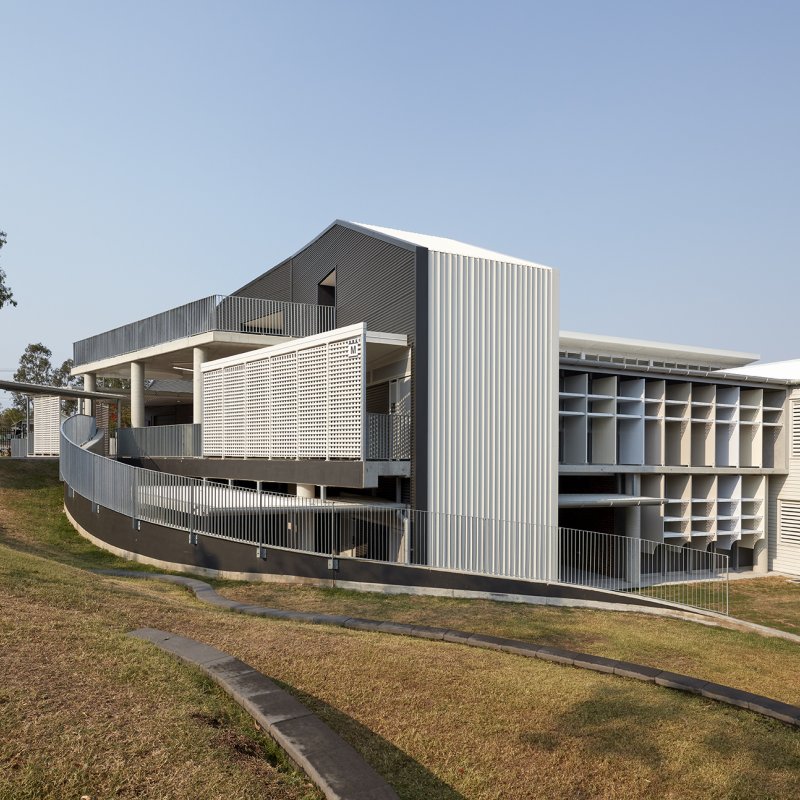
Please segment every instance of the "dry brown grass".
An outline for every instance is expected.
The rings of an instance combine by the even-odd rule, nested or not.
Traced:
[[[281,608],[316,611],[439,626],[533,641],[645,664],[708,679],[800,705],[800,646],[782,640],[641,614],[534,606],[498,602],[401,595],[379,595],[311,587],[273,584],[245,584],[223,583],[218,590],[225,596],[245,602]]]
[[[437,642],[246,617],[203,606],[182,588],[145,581],[104,578],[28,553],[1,548],[0,553],[0,596],[3,675],[11,676],[0,711],[0,765],[7,766],[11,749],[19,764],[16,770],[0,769],[0,796],[14,797],[17,785],[61,788],[49,796],[70,796],[95,781],[95,796],[184,796],[164,789],[164,779],[199,797],[238,797],[235,780],[252,773],[248,753],[233,757],[228,736],[203,720],[227,719],[235,714],[215,689],[147,643],[125,639],[124,632],[145,625],[175,631],[229,651],[286,685],[352,743],[384,774],[405,798],[728,798],[795,797],[800,738],[795,730],[753,714],[650,685],[504,654]],[[475,629],[492,621],[495,605],[513,629],[515,616],[524,610],[522,630],[531,630],[541,609],[450,601],[443,606],[459,612],[459,627]],[[575,627],[583,642],[566,641],[570,628],[548,615],[536,630],[583,649],[607,635],[601,619],[618,615],[597,614],[594,627]],[[359,603],[364,596],[306,591],[281,594],[289,605]],[[32,524],[27,511],[18,506],[13,515],[21,531]],[[625,618],[629,632],[639,629],[639,616]],[[28,534],[16,534],[17,546],[25,546]],[[418,613],[412,603],[397,612]],[[270,787],[259,789],[261,796],[274,796]],[[434,604],[424,612],[431,615],[442,610]],[[761,656],[761,673],[772,668]],[[0,506],[8,498],[0,487]],[[384,610],[393,605],[378,597]]]

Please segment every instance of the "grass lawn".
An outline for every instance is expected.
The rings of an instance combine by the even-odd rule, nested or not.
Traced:
[[[800,735],[788,726],[699,698],[632,681],[463,646],[236,615],[202,605],[181,588],[147,581],[97,577],[83,566],[132,566],[100,552],[77,537],[60,512],[61,495],[51,465],[0,462],[0,775],[0,798],[39,797],[307,797],[309,787],[286,769],[244,716],[206,680],[146,643],[124,638],[128,630],[146,625],[197,638],[228,651],[283,683],[355,745],[405,798],[745,798],[797,796]],[[373,596],[332,590],[262,585],[226,589],[226,593],[276,605],[425,621],[542,640],[593,652],[648,646],[647,659],[665,659],[659,666],[700,674],[727,666],[754,690],[797,702],[798,647],[789,643],[642,616],[423,598]]]

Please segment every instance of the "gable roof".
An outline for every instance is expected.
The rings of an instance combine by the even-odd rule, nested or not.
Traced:
[[[336,224],[380,238],[402,246],[424,247],[429,250],[474,258],[525,265],[542,269],[551,269],[544,265],[452,239],[368,224],[340,220],[336,220]]]

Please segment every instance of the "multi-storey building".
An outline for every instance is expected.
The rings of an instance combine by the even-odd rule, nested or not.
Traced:
[[[404,509],[436,516],[390,546],[353,544],[348,554],[534,579],[558,579],[558,527],[615,534],[638,543],[636,572],[671,572],[686,553],[726,553],[737,568],[800,570],[800,495],[792,495],[794,464],[800,462],[800,446],[789,417],[800,431],[799,373],[788,376],[748,367],[757,355],[558,332],[558,278],[551,268],[446,239],[337,220],[301,250],[231,294],[207,298],[75,343],[75,370],[91,391],[100,377],[130,378],[132,427],[118,436],[119,459],[170,475],[292,494],[305,500]],[[146,425],[144,382],[192,375],[192,392],[180,406],[160,408],[160,420],[193,419],[184,425]],[[444,518],[465,520],[445,536],[440,535]],[[513,544],[504,531],[507,524],[516,525]]]

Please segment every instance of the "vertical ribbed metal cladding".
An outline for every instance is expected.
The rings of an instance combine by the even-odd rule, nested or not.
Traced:
[[[415,248],[405,248],[336,224],[293,257],[265,273],[237,291],[233,295],[314,304],[318,303],[318,285],[332,270],[337,269],[337,328],[365,321],[370,330],[405,334],[413,337],[415,330]]]
[[[412,436],[410,494],[412,507],[422,510],[428,510],[429,434],[429,313],[429,267],[430,255],[427,248],[417,246],[415,256],[415,328],[414,339],[415,345],[412,349]],[[427,553],[423,552],[427,542],[424,536],[421,541],[416,541],[413,545],[418,563],[426,563]]]
[[[539,526],[557,525],[557,465],[558,275],[553,269],[467,257],[431,251],[429,256],[428,343],[428,509],[432,511],[530,523]]]
[[[800,502],[800,458],[793,457],[793,437],[799,433],[793,424],[793,405],[800,402],[800,388],[795,387],[790,392],[783,413],[783,432],[789,473],[785,476],[777,475],[768,476],[768,485],[767,533],[769,544],[769,569],[800,575],[800,545],[785,535],[782,526],[781,510],[784,503]],[[775,465],[782,468],[782,462]]]
[[[292,302],[292,266],[290,258],[258,277],[235,292],[232,296],[239,296]],[[314,298],[311,302],[316,303],[316,296]]]

